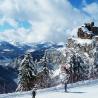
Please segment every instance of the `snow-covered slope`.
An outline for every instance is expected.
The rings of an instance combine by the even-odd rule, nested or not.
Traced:
[[[39,90],[37,93],[37,94],[36,98],[98,98],[98,79],[96,82],[94,81],[90,84],[89,85],[74,87],[72,89],[72,87],[68,89],[68,93],[66,93],[65,94],[64,89],[60,88],[55,89],[53,88],[43,90]],[[32,96],[31,97],[31,92],[22,92],[24,93],[19,92],[17,93],[0,95],[0,98],[31,98]]]

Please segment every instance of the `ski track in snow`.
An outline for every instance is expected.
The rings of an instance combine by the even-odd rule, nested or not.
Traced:
[[[50,91],[47,90],[47,91],[38,92],[36,98],[98,98],[98,83],[96,84],[82,86],[71,88],[69,88],[67,93],[64,92],[64,89],[50,90],[52,91],[48,90]],[[2,95],[0,98],[32,98],[31,94],[29,93],[31,92],[26,92],[28,93],[16,93],[15,95],[13,94],[14,95],[9,94],[5,96]]]

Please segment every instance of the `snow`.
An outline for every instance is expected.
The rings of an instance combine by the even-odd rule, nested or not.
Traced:
[[[55,77],[59,75],[60,73],[60,68],[56,70],[53,72],[53,77]]]
[[[84,32],[88,34],[92,34],[92,31],[90,31],[85,27],[83,26],[81,27],[83,31]]]
[[[92,44],[93,40],[89,39],[84,39],[78,38],[74,38],[75,42],[81,44],[81,45],[86,44]]]
[[[63,55],[64,56],[66,57],[66,50],[65,52],[66,47],[63,47],[56,49],[61,52]],[[67,51],[68,51],[68,50],[67,49]]]
[[[12,49],[3,49],[4,52],[14,51]]]
[[[82,87],[78,87],[69,89],[69,92],[67,93],[66,94],[63,90],[51,92],[47,93],[47,91],[45,94],[39,95],[35,98],[84,98],[82,97],[86,98],[90,98],[95,97],[93,98],[98,98],[98,91],[97,93],[98,89],[98,85],[93,85],[95,86],[92,86],[88,87],[90,86]]]
[[[60,45],[64,46],[66,44],[64,42],[60,42],[56,45]]]
[[[30,52],[28,53],[33,52],[37,50],[34,49],[30,49],[26,51],[26,53]]]
[[[76,28],[75,28],[71,31],[67,31],[67,35],[66,33],[67,37],[71,38],[69,37],[76,37],[77,39],[77,31],[79,27],[78,25]]]
[[[83,85],[71,87],[70,86],[67,93],[65,93],[63,88],[61,86],[54,89],[54,88],[45,89],[37,91],[37,95],[36,98],[98,98],[98,80],[96,81],[94,81],[90,83],[90,81],[83,82],[87,84],[83,86]],[[18,92],[16,93],[10,94],[6,94],[0,95],[0,98],[32,98],[31,93],[32,92],[20,92],[22,93]]]

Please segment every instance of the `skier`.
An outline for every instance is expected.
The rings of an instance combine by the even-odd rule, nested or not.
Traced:
[[[65,81],[65,86],[64,87],[66,93],[67,91],[67,83]]]
[[[36,90],[38,90],[34,87],[32,91],[32,98],[35,98],[36,94]]]
[[[65,92],[67,92],[67,86],[69,78],[69,75],[67,73],[65,77],[64,86]]]

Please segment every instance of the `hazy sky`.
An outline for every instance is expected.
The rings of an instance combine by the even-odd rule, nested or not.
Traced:
[[[98,0],[0,0],[0,40],[12,41],[29,42],[51,41],[59,42],[61,41],[65,41],[66,36],[69,34],[71,34],[71,30],[76,27],[88,21],[95,21],[96,25],[98,25]]]

